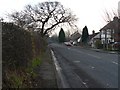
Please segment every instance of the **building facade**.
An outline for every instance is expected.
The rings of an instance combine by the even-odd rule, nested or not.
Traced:
[[[101,29],[100,30],[100,37],[101,43],[105,46],[103,47],[108,48],[108,46],[113,44],[115,42],[120,42],[120,27],[119,29],[120,25],[120,19],[119,21],[118,17],[114,17],[113,20],[114,21],[111,21]]]
[[[109,23],[99,30],[100,32],[95,36],[90,39],[90,43],[92,43],[92,47],[96,46],[94,45],[96,41],[96,40],[100,40],[102,45],[103,45],[104,48],[108,49],[110,45],[111,47],[112,45],[112,49],[113,48],[112,44],[113,46],[113,43],[118,42],[120,42],[120,19],[118,17],[114,17],[112,22],[111,20]]]

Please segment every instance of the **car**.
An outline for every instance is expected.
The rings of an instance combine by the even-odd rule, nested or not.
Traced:
[[[120,42],[114,42],[113,45],[114,49],[119,49],[120,47]]]
[[[77,43],[76,40],[75,42],[74,40],[73,45],[75,45],[76,47]]]
[[[71,46],[73,45],[69,42],[65,42],[63,43],[67,46]]]

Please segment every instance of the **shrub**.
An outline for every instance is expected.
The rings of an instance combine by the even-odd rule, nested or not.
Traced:
[[[35,76],[34,70],[33,70],[36,66],[40,65],[41,61],[40,55],[46,50],[46,46],[47,46],[45,39],[41,37],[38,33],[32,33],[25,30],[24,29],[17,26],[11,23],[4,23],[6,22],[2,23],[2,67],[2,75],[5,77],[2,77],[2,82],[3,87],[13,87],[15,88],[22,87],[25,80],[26,85],[32,86],[30,85],[32,84],[28,82],[32,82],[31,76]],[[33,72],[27,72],[26,69],[28,69]],[[10,75],[11,71],[13,73]],[[18,74],[18,78],[17,76]]]
[[[95,47],[99,49],[103,48],[102,44],[100,40],[96,40],[95,45]]]
[[[11,23],[3,23],[2,26],[2,56],[3,66],[9,68],[16,68],[21,66],[26,67],[27,65],[28,60],[32,59],[32,47],[31,40],[30,36],[31,37],[30,33],[15,25]]]

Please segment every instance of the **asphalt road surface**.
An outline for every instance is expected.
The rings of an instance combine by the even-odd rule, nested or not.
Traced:
[[[118,56],[117,54],[113,54],[98,52],[91,50],[84,49],[79,47],[71,47],[63,45],[57,44],[51,44],[50,46],[53,51],[57,61],[60,67],[60,71],[61,71],[63,79],[66,84],[67,85],[63,87],[76,88],[118,88]]]

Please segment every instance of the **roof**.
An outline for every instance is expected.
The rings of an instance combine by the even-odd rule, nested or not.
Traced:
[[[73,40],[76,40],[81,37],[81,35],[78,31],[74,33],[71,35],[71,39]]]
[[[92,38],[97,38],[95,39],[100,38],[100,33],[99,33]]]
[[[99,32],[89,35],[89,39],[91,39],[98,34],[100,33]]]
[[[118,30],[118,21],[120,21],[120,19],[117,18],[119,17],[114,17],[113,21],[111,21],[106,25],[104,27],[100,29],[100,31],[103,30],[109,29],[113,29],[117,28]]]

